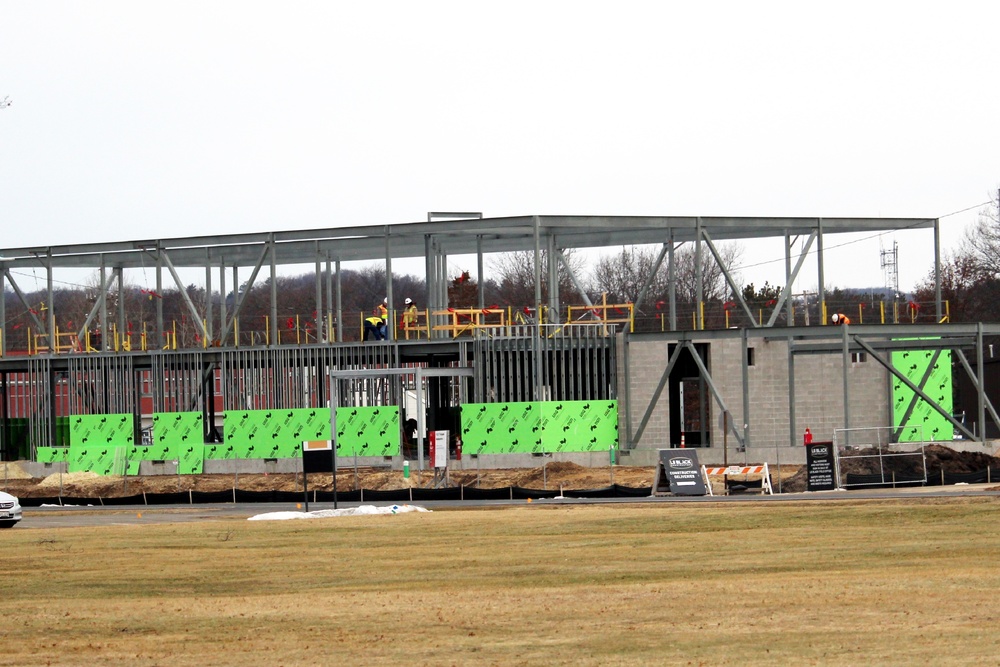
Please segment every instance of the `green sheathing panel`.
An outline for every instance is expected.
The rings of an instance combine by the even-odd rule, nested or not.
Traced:
[[[330,440],[330,408],[305,408],[303,409],[228,411],[224,412],[224,444],[205,447],[205,459],[291,458],[299,456],[302,440]]]
[[[395,456],[400,454],[400,427],[398,406],[374,406],[370,407],[345,407],[337,408],[336,416],[337,424],[337,434],[336,443],[338,456]]]
[[[465,404],[461,407],[463,453],[478,454],[532,453],[545,451],[542,436],[542,410],[543,402],[511,402],[511,403]]]
[[[152,420],[152,445],[148,447],[144,460],[178,460],[179,474],[199,474],[203,471],[204,449],[204,432],[203,415],[199,412],[168,412],[164,413],[154,413]],[[152,459],[147,455],[152,453],[163,454]]]
[[[905,414],[915,396],[914,392],[897,378],[893,378],[893,423],[896,428],[903,428],[899,438],[899,442],[910,442],[923,440],[952,441],[954,430],[953,425],[921,398],[916,398],[916,402],[907,419]],[[946,411],[951,413],[953,409],[952,374],[951,351],[909,350],[892,353],[893,367],[918,386],[928,368],[933,364],[931,374],[923,388],[924,393],[931,397]]]
[[[618,410],[617,401],[566,401],[543,403],[543,439],[547,452],[576,452],[605,451],[618,448]]]
[[[177,461],[180,474],[200,474],[203,469],[203,418],[200,412],[169,412],[167,413],[154,413],[152,420],[152,443],[145,446],[130,446],[125,450],[127,474],[138,474],[140,461]]]
[[[37,447],[37,462],[42,463],[51,463],[68,461],[69,451],[69,447]]]
[[[468,404],[462,405],[463,452],[471,454],[486,454],[605,451],[618,446],[618,414],[617,401],[551,401],[539,402]]]
[[[108,414],[106,415],[70,415],[70,442],[68,464],[68,472],[93,472],[104,475],[121,474],[124,470],[126,451],[133,446],[133,414]]]

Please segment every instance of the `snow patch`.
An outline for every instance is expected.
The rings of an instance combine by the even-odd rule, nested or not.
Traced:
[[[311,512],[289,511],[273,512],[252,516],[247,520],[282,520],[305,519],[328,518],[350,516],[367,515],[397,514],[413,512],[430,512],[426,508],[412,505],[396,505],[386,506],[362,505],[355,508],[351,508],[331,510],[319,510]]]

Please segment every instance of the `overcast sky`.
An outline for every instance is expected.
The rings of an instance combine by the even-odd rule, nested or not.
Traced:
[[[421,221],[428,211],[481,211],[488,216],[534,214],[942,217],[942,242],[949,251],[1000,183],[1000,4],[977,2],[473,2],[0,2],[0,95],[13,101],[0,115],[0,247]],[[909,289],[930,270],[933,255],[931,232],[908,232],[832,248],[850,239],[827,236],[827,286],[882,285],[879,249],[899,242],[900,288]],[[780,242],[746,252],[743,279],[783,284],[783,262]],[[814,269],[799,284],[814,289]]]

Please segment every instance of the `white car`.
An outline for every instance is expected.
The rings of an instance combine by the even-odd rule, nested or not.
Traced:
[[[22,510],[18,500],[15,496],[0,491],[0,528],[8,528],[13,527],[16,523],[22,519]]]

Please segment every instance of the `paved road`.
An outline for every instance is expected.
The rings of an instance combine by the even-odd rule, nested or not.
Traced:
[[[252,516],[271,512],[292,511],[304,511],[304,507],[289,503],[244,504],[225,503],[221,504],[158,506],[124,506],[102,507],[97,506],[24,508],[24,517],[14,530],[111,525],[142,525],[197,522],[220,520],[244,520]],[[783,502],[822,502],[826,501],[942,497],[1000,497],[995,485],[970,485],[920,487],[901,489],[880,489],[774,495],[744,494],[708,497],[659,497],[580,499],[546,499],[533,501],[534,507],[558,504],[708,503]],[[432,510],[454,510],[471,507],[526,505],[526,500],[490,500],[486,501],[435,501],[415,503]],[[310,503],[309,510],[333,509],[333,503]],[[337,503],[339,508],[356,507],[361,503]],[[381,502],[364,504],[389,505],[394,503]]]

